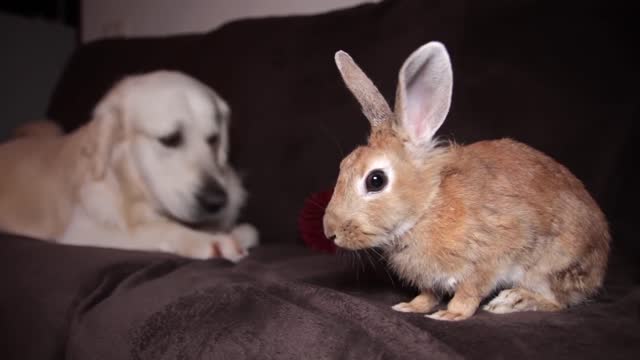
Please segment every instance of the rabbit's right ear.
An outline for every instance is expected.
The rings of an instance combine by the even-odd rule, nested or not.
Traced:
[[[387,102],[374,84],[347,53],[343,51],[338,51],[335,55],[335,61],[338,68],[345,83],[360,104],[364,114],[370,122],[372,127],[376,127],[389,121],[393,115]]]
[[[436,132],[440,127],[448,114],[451,102],[453,79],[452,70],[449,56],[443,44],[438,42],[430,42],[413,52],[404,63],[400,71],[395,108],[396,120],[402,131],[408,135],[414,145],[423,145],[430,142]]]

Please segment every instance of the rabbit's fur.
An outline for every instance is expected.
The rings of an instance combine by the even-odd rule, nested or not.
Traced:
[[[368,144],[355,150],[342,161],[335,190],[324,217],[325,234],[341,247],[349,249],[380,247],[384,249],[393,270],[403,279],[420,290],[420,294],[410,302],[393,305],[394,311],[430,313],[438,304],[441,293],[452,293],[453,297],[445,309],[426,316],[443,320],[462,320],[474,314],[482,300],[498,288],[507,287],[483,308],[498,313],[533,310],[554,311],[581,302],[598,290],[602,283],[607,263],[610,237],[605,216],[579,180],[565,167],[539,151],[510,139],[478,142],[470,145],[439,144],[433,137],[449,112],[452,90],[452,72],[449,57],[444,45],[432,41],[417,50],[406,60],[400,72],[394,113],[375,86],[348,55],[341,51],[336,54],[336,62],[346,84],[359,102],[372,127]],[[371,191],[374,169],[386,177],[383,188]]]

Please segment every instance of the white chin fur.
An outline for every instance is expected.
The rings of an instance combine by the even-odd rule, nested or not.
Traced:
[[[415,220],[406,220],[402,222],[397,226],[396,226],[390,235],[391,238],[398,239],[403,237],[404,236],[415,226],[416,222]]]

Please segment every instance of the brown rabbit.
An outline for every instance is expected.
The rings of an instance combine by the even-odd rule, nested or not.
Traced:
[[[359,147],[342,161],[335,190],[324,217],[325,234],[339,246],[348,249],[383,248],[393,270],[403,279],[421,291],[412,301],[392,306],[395,311],[429,313],[439,304],[439,294],[452,292],[453,296],[446,309],[426,316],[442,320],[462,320],[474,315],[482,300],[498,288],[505,288],[483,308],[494,313],[507,313],[517,311],[555,311],[580,302],[596,292],[602,284],[608,257],[610,237],[605,216],[579,180],[566,168],[541,152],[521,143],[508,139],[479,142],[465,146],[439,144],[433,137],[449,111],[452,92],[452,69],[447,51],[441,43],[430,42],[417,50],[406,60],[400,72],[394,113],[378,90],[347,53],[338,51],[334,59],[347,86],[359,102],[372,127],[368,145]]]

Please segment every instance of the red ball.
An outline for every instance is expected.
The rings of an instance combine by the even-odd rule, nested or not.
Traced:
[[[304,204],[298,219],[299,232],[304,242],[311,248],[321,252],[336,253],[336,245],[324,235],[323,224],[324,213],[333,193],[333,189],[325,191],[314,193],[305,199]]]

